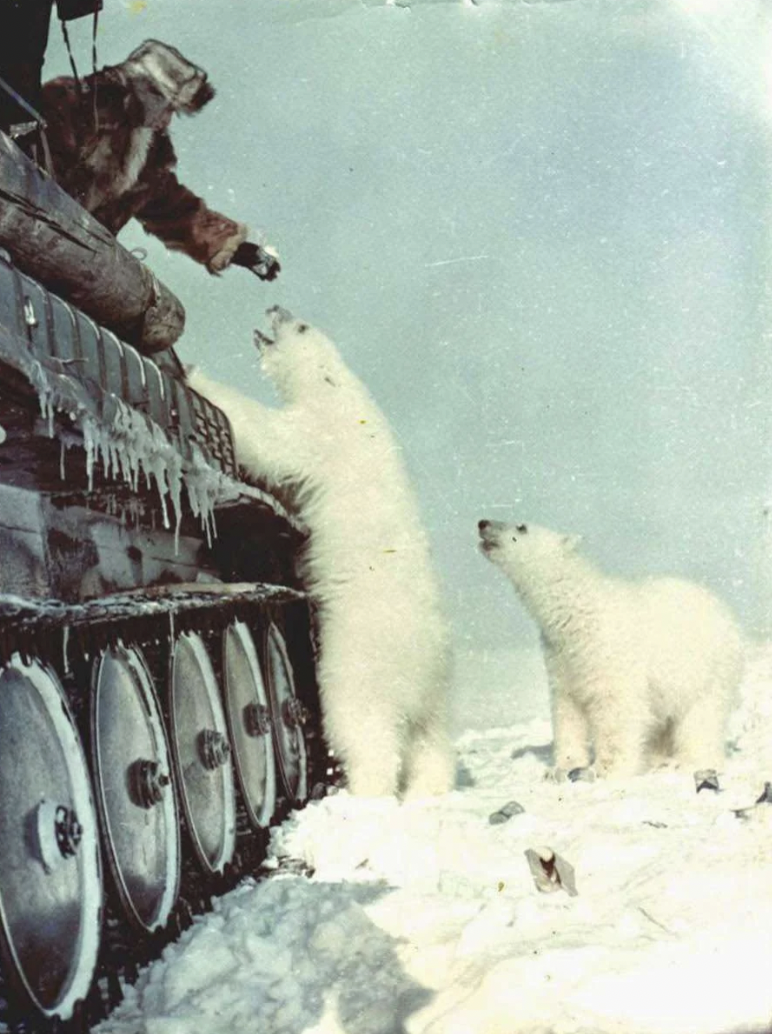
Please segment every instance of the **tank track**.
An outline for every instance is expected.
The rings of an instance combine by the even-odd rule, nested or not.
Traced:
[[[312,618],[306,597],[296,590],[269,585],[231,584],[212,587],[178,585],[115,595],[106,599],[68,605],[61,602],[0,598],[0,666],[19,659],[44,665],[59,679],[85,750],[92,786],[97,781],[91,716],[95,661],[113,647],[131,646],[141,651],[157,692],[167,737],[172,740],[170,677],[174,644],[184,636],[199,636],[211,658],[221,695],[224,687],[223,635],[237,621],[246,626],[259,646],[261,664],[267,683],[270,677],[265,664],[266,633],[272,627],[281,631],[291,663],[296,695],[305,716],[303,731],[308,776],[301,794],[294,797],[278,779],[276,808],[271,823],[278,822],[310,793],[323,793],[328,776],[328,758],[318,728],[318,703],[314,672]],[[136,979],[139,969],[153,959],[191,923],[194,916],[210,910],[212,898],[229,890],[245,877],[259,875],[270,831],[253,827],[239,782],[234,780],[236,812],[235,849],[221,873],[206,872],[195,856],[188,820],[179,809],[182,851],[179,892],[165,924],[152,932],[139,930],[126,913],[102,843],[103,904],[98,958],[88,993],[76,1003],[68,1019],[40,1015],[12,977],[2,977],[7,968],[0,969],[0,1031],[17,1034],[83,1034],[111,1012],[122,998],[122,988]],[[274,712],[271,716],[274,734],[283,718]],[[106,832],[100,821],[100,838]],[[275,711],[273,697],[268,704]]]

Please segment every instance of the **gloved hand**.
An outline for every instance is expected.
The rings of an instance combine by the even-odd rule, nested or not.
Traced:
[[[277,258],[255,243],[244,241],[237,249],[230,263],[242,266],[249,269],[262,280],[272,281],[277,276],[281,268],[280,264]]]

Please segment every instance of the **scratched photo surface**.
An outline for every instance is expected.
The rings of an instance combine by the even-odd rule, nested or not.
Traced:
[[[337,794],[313,802],[274,831],[268,854],[275,870],[292,860],[294,876],[239,887],[145,974],[103,1034],[263,1030],[283,1034],[763,1034],[770,1022],[772,724],[772,420],[771,288],[772,6],[761,0],[105,0],[97,40],[97,65],[119,63],[146,38],[165,41],[206,70],[217,94],[203,111],[171,124],[180,181],[278,253],[282,271],[268,283],[237,267],[215,277],[130,223],[120,234],[184,303],[188,322],[176,349],[183,363],[270,406],[279,402],[253,346],[253,330],[272,331],[266,310],[278,305],[326,332],[378,402],[403,452],[439,573],[455,651],[452,727],[461,776],[456,792],[414,804]],[[550,701],[537,623],[480,550],[479,520],[485,546],[503,526],[537,525],[582,537],[582,550],[602,569],[632,580],[662,573],[697,583],[729,606],[752,648],[725,771],[648,772],[633,781],[554,783]],[[79,73],[92,69],[91,24],[85,19],[69,27]],[[43,77],[69,74],[70,59],[54,22]]]
[[[252,344],[253,327],[266,327],[265,308],[278,303],[325,330],[376,397],[403,445],[443,579],[458,649],[490,657],[502,644],[535,647],[535,633],[502,579],[494,578],[475,550],[478,518],[536,522],[583,536],[593,558],[624,575],[669,572],[703,582],[725,598],[751,633],[768,632],[769,364],[769,125],[772,118],[768,12],[762,3],[665,2],[456,4],[419,1],[411,5],[302,0],[244,3],[129,0],[105,4],[98,40],[98,64],[119,62],[146,37],[168,41],[206,69],[217,96],[198,116],[177,118],[172,128],[182,181],[279,251],[283,272],[270,284],[235,269],[215,279],[130,223],[120,239],[148,251],[148,262],[187,306],[181,358],[265,401],[272,401]],[[73,51],[82,73],[91,68],[90,23],[71,23]],[[53,24],[44,77],[68,72],[67,54]]]

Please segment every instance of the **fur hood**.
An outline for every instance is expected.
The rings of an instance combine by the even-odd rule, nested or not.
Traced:
[[[176,48],[156,40],[146,40],[128,56],[125,61],[109,70],[118,75],[145,101],[149,113],[158,112],[193,114],[201,110],[214,96],[214,91],[204,70],[186,59]]]

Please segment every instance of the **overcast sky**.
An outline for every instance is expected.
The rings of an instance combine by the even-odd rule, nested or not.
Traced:
[[[326,329],[381,404],[403,444],[432,538],[459,644],[532,644],[535,633],[502,577],[476,553],[476,520],[483,516],[541,523],[584,534],[587,551],[606,567],[626,574],[677,573],[703,581],[727,598],[751,633],[770,631],[765,506],[770,498],[769,197],[770,35],[761,0],[572,0],[464,4],[415,0],[411,7],[343,0],[105,0],[99,32],[99,63],[116,63],[146,37],[163,39],[206,68],[219,93],[204,113],[173,126],[181,179],[217,209],[244,221],[278,248],[285,268],[268,286],[238,268],[214,279],[185,258],[169,254],[137,228],[123,233],[124,244],[148,248],[148,260],[188,308],[188,328],[178,348],[182,358],[268,402],[273,396],[260,377],[250,338],[266,307],[278,303]],[[85,20],[70,27],[79,68],[90,70],[90,28]],[[54,25],[45,73],[66,73],[67,57]]]

